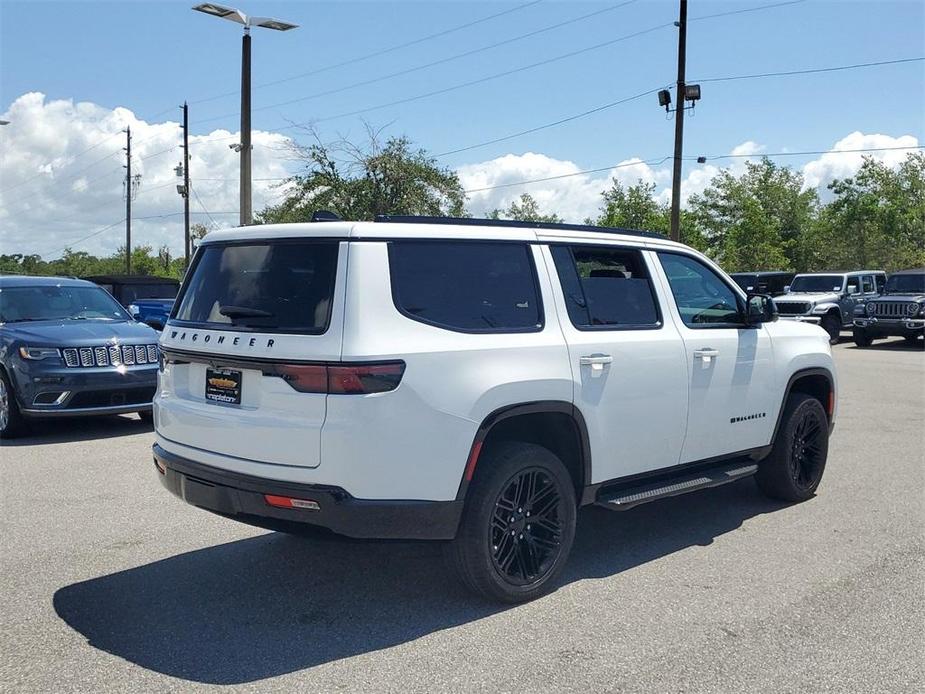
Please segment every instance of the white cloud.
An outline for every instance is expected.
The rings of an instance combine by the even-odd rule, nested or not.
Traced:
[[[126,216],[123,194],[125,127],[132,130],[133,173],[142,175],[133,205],[132,245],[170,246],[175,255],[183,251],[183,200],[175,189],[179,180],[173,170],[181,160],[181,130],[177,122],[147,123],[125,108],[109,109],[90,103],[67,100],[48,101],[42,93],[28,93],[15,100],[2,118],[11,122],[0,130],[0,253],[38,253],[51,259],[67,246],[97,254],[110,254],[124,242],[123,223],[82,242],[77,241]],[[190,138],[192,186],[218,225],[237,224],[237,214],[218,214],[237,211],[239,156],[227,146],[238,141],[238,134],[221,130]],[[254,210],[280,199],[279,182],[259,179],[280,179],[291,172],[285,160],[288,138],[278,133],[253,131]],[[191,201],[192,221],[213,225],[194,195]]]
[[[843,178],[851,176],[859,169],[865,156],[871,157],[892,167],[897,167],[907,156],[911,150],[899,149],[876,152],[845,152],[847,150],[900,147],[914,147],[919,144],[918,139],[911,135],[896,137],[880,134],[866,134],[856,131],[837,142],[831,148],[845,153],[827,153],[801,167],[804,177],[805,188],[823,188],[835,178]]]
[[[11,123],[0,128],[0,253],[38,253],[50,259],[68,246],[98,254],[111,254],[124,240],[123,162],[124,127],[131,126],[133,137],[133,173],[142,174],[141,185],[133,207],[133,244],[157,246],[167,243],[177,255],[182,249],[182,200],[176,191],[177,178],[173,170],[181,159],[179,124],[175,122],[147,123],[125,108],[108,109],[91,103],[47,99],[39,92],[20,96],[1,117]],[[476,216],[508,206],[526,191],[537,200],[540,210],[577,223],[598,213],[602,194],[614,178],[627,187],[640,180],[655,184],[658,200],[670,200],[671,160],[650,164],[636,157],[627,158],[611,169],[594,173],[578,173],[595,165],[557,159],[533,151],[460,166],[457,170],[462,184],[469,193],[469,211]],[[239,156],[227,146],[238,141],[238,134],[218,130],[190,138],[192,186],[219,225],[237,224]],[[254,210],[279,201],[284,192],[273,179],[286,177],[293,169],[288,157],[288,138],[278,133],[255,131],[253,135]],[[728,165],[688,163],[682,185],[682,205],[694,194],[702,192],[723,168],[739,174],[749,158],[759,158],[766,147],[750,139],[732,148]],[[853,175],[862,163],[863,153],[824,154],[800,167],[809,186],[823,189],[833,178]],[[834,150],[916,146],[917,137],[853,133],[835,142]],[[905,158],[909,150],[895,150],[868,154],[894,167]],[[194,195],[190,203],[194,221],[212,224]],[[113,222],[118,224],[84,241],[80,240]],[[521,180],[552,179],[519,186]]]

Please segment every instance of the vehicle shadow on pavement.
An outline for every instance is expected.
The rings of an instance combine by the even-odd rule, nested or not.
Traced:
[[[436,543],[373,543],[304,538],[271,533],[195,551],[65,587],[56,592],[52,601],[57,614],[95,647],[153,671],[190,681],[222,685],[251,682],[406,643],[435,632],[475,621],[510,608],[485,602],[465,592],[442,564],[442,547]],[[705,545],[753,517],[782,507],[764,499],[748,480],[718,489],[655,503],[623,514],[595,508],[582,510],[575,546],[563,581],[611,576],[694,545]]]
[[[3,439],[2,447],[19,447],[96,440],[153,432],[152,423],[139,419],[136,415],[64,418],[30,421],[30,428],[24,437],[12,439]]]

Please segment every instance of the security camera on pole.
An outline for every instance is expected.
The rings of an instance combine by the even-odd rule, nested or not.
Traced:
[[[244,33],[242,39],[241,111],[241,143],[233,147],[240,152],[241,159],[240,176],[240,225],[245,226],[252,223],[251,159],[251,62],[251,46],[250,27],[255,26],[281,31],[293,30],[297,25],[266,17],[251,17],[237,9],[211,3],[203,3],[192,8],[192,9],[244,25]]]

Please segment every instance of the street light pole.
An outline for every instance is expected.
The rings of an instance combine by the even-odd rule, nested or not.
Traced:
[[[233,147],[240,152],[240,185],[239,222],[242,227],[252,223],[252,189],[251,166],[252,153],[251,134],[251,41],[250,30],[253,25],[278,31],[287,31],[298,27],[298,25],[267,17],[252,17],[237,9],[213,3],[203,3],[191,9],[244,25],[244,33],[242,41],[241,106],[240,122],[241,138],[239,145]]]
[[[252,159],[251,130],[251,44],[250,27],[246,25],[242,39],[241,105],[240,124],[241,141],[240,162],[240,203],[239,222],[240,226],[246,226],[252,224],[252,192],[251,163]]]

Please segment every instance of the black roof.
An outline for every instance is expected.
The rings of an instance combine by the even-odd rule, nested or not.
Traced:
[[[743,271],[739,272],[730,273],[730,276],[746,276],[744,275],[763,277],[767,276],[794,275],[795,273],[791,271]]]
[[[654,238],[667,239],[665,235],[656,232],[581,224],[534,222],[510,220],[432,216],[377,215],[374,221],[380,223],[408,223],[506,227],[554,230],[563,230],[621,234]]]
[[[892,273],[892,275],[904,275],[925,274],[925,267],[921,268],[908,269],[899,271]]]
[[[97,283],[120,284],[168,284],[174,286],[179,286],[179,281],[175,279],[160,276],[138,275],[96,275],[83,277],[83,279]]]

